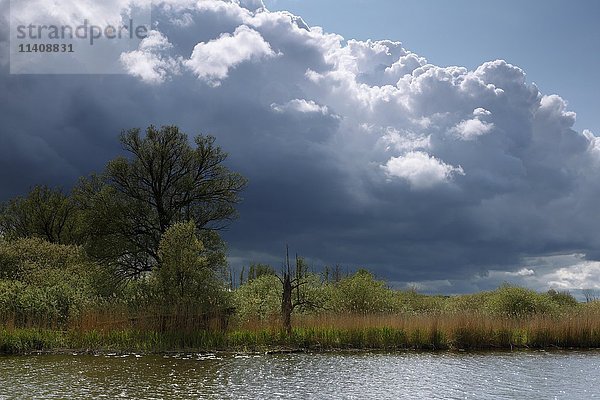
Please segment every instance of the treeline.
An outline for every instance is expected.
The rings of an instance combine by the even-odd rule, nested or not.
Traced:
[[[183,325],[172,322],[171,327],[176,329],[189,323],[186,318],[196,318],[193,329],[209,328],[210,323],[222,324],[224,319],[235,326],[258,324],[276,326],[282,317],[283,286],[280,273],[268,265],[251,265],[242,284],[235,288],[228,286],[227,276],[215,272],[195,231],[194,223],[178,223],[169,228],[161,240],[158,252],[162,267],[136,279],[116,281],[111,269],[91,259],[82,246],[56,244],[40,238],[0,239],[0,324],[19,326],[66,327],[87,324],[89,328],[120,327],[125,320],[129,326],[153,329],[166,329],[164,316],[177,315]],[[320,273],[308,272],[302,259],[298,258],[299,268],[293,268],[292,273],[297,284],[291,294],[294,307],[292,312],[295,317],[327,315],[430,315],[476,313],[506,318],[526,318],[536,315],[558,316],[592,307],[595,303],[581,304],[569,293],[551,290],[543,293],[506,284],[493,291],[457,296],[434,296],[421,294],[414,290],[393,290],[364,269],[348,275],[340,275],[336,278],[324,271]]]
[[[448,296],[419,294],[416,290],[391,290],[384,281],[375,279],[374,275],[366,270],[362,269],[354,273],[343,277],[338,280],[327,279],[325,273],[315,274],[307,274],[305,278],[306,285],[300,291],[301,296],[309,299],[310,307],[305,307],[299,312],[306,314],[321,314],[325,313],[374,315],[406,314],[411,315],[474,312],[503,317],[521,318],[536,315],[558,315],[586,306],[579,303],[570,293],[552,290],[542,293],[505,283],[495,290],[464,295]],[[235,291],[237,313],[244,320],[268,319],[278,315],[280,308],[281,285],[274,272],[250,279]]]
[[[287,330],[283,323],[284,272],[265,265],[253,266],[239,287],[233,289],[207,266],[202,247],[190,223],[180,223],[167,230],[158,249],[163,265],[151,273],[115,286],[105,286],[111,279],[102,265],[92,261],[81,246],[53,244],[37,237],[0,241],[0,353],[21,353],[35,350],[74,349],[98,351],[212,351],[216,350],[261,351],[285,348],[306,348],[314,350],[349,348],[374,349],[493,349],[565,347],[587,348],[600,346],[600,302],[579,303],[568,293],[552,291],[541,293],[505,284],[493,291],[457,296],[429,296],[410,290],[394,290],[365,270],[333,278],[324,271],[320,273],[309,272],[304,268],[290,268],[293,279],[291,329]]]

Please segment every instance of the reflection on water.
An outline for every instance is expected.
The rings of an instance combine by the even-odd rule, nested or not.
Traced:
[[[297,399],[416,399],[587,399],[600,397],[600,352],[529,352],[472,354],[468,353],[406,353],[293,354],[287,355],[242,356],[189,355],[167,356],[112,355],[104,356],[86,356],[80,355],[0,357],[0,399],[25,398],[124,398],[157,399],[173,398],[234,399],[290,398]]]

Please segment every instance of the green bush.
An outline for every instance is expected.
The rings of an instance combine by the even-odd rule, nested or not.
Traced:
[[[228,296],[224,288],[223,282],[218,279],[215,272],[210,267],[207,257],[203,255],[205,247],[196,234],[196,227],[194,221],[185,223],[178,223],[169,228],[162,237],[159,248],[160,265],[153,272],[158,289],[164,304],[170,307],[184,307],[188,309],[193,309],[195,313],[213,313],[228,307]]]
[[[281,284],[276,275],[269,274],[265,274],[248,281],[237,289],[234,294],[237,315],[244,321],[256,319],[262,320],[267,319],[279,314],[281,310]]]
[[[394,311],[401,313],[435,313],[443,311],[446,306],[447,299],[441,296],[431,296],[418,293],[415,289],[410,290],[396,291],[394,294]]]
[[[93,301],[93,277],[98,267],[87,260],[82,249],[76,246],[54,244],[38,238],[26,238],[10,241],[0,240],[0,315],[3,321],[12,321],[18,325],[29,325],[36,324],[45,325],[64,324],[81,313],[84,308]]]
[[[505,284],[490,294],[485,301],[483,309],[493,314],[510,317],[526,317],[535,314],[551,314],[556,312],[558,308],[556,304],[551,301],[549,297],[538,293],[532,290]]]
[[[579,306],[579,302],[575,299],[576,298],[567,291],[557,291],[551,288],[546,294],[550,300],[562,309],[566,309],[575,308]]]
[[[18,281],[0,281],[0,322],[11,322],[18,326],[45,326],[64,325],[74,318],[76,318],[89,303],[89,299],[75,288],[64,284],[52,286],[40,287],[25,284]]]
[[[371,273],[362,269],[351,276],[343,279],[336,285],[334,292],[332,301],[335,310],[339,312],[360,313],[379,313],[390,312],[394,310],[393,292],[387,288],[385,282],[376,280]]]
[[[477,293],[462,295],[452,296],[447,299],[445,306],[445,311],[451,312],[468,313],[475,313],[479,312],[484,311],[484,305],[491,294],[491,292],[481,292]]]
[[[89,286],[89,278],[91,274],[97,267],[87,260],[85,253],[81,247],[72,245],[63,245],[51,243],[39,238],[26,238],[9,241],[0,240],[0,279],[17,280],[29,284],[39,286],[51,286],[67,282],[77,285]]]

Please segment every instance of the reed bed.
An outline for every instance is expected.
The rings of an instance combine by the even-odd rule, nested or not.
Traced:
[[[10,324],[0,325],[0,353],[20,353],[36,351],[129,351],[152,352],[179,351],[230,351],[239,352],[304,350],[321,351],[340,349],[392,350],[407,349],[430,350],[470,350],[562,348],[600,348],[600,312],[593,310],[584,310],[562,315],[534,315],[526,318],[502,317],[474,312],[421,314],[391,314],[387,315],[339,314],[303,315],[295,316],[293,334],[286,335],[275,317],[258,321],[231,322],[224,326],[222,318],[189,315],[140,313],[133,316],[125,310],[112,310],[88,312],[62,329],[55,328],[16,327]]]

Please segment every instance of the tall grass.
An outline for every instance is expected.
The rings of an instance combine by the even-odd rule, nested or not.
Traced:
[[[600,313],[592,310],[584,310],[577,313],[555,316],[541,315],[525,318],[499,317],[477,312],[449,313],[421,315],[326,315],[297,318],[294,334],[302,339],[305,345],[327,348],[407,349],[501,349],[524,348],[600,348]]]
[[[417,349],[430,350],[544,348],[600,348],[600,311],[590,307],[583,307],[574,312],[560,315],[536,315],[526,318],[500,317],[478,312],[435,313],[419,315],[411,314],[368,315],[360,314],[331,314],[295,316],[293,333],[288,336],[281,330],[278,319],[232,323],[224,327],[220,319],[207,320],[201,316],[139,314],[132,317],[125,309],[99,310],[85,313],[65,329],[17,328],[8,324],[0,328],[0,353],[16,353],[72,349],[83,351],[133,351],[152,352],[175,351],[263,351],[287,349],[327,350],[338,349]]]

